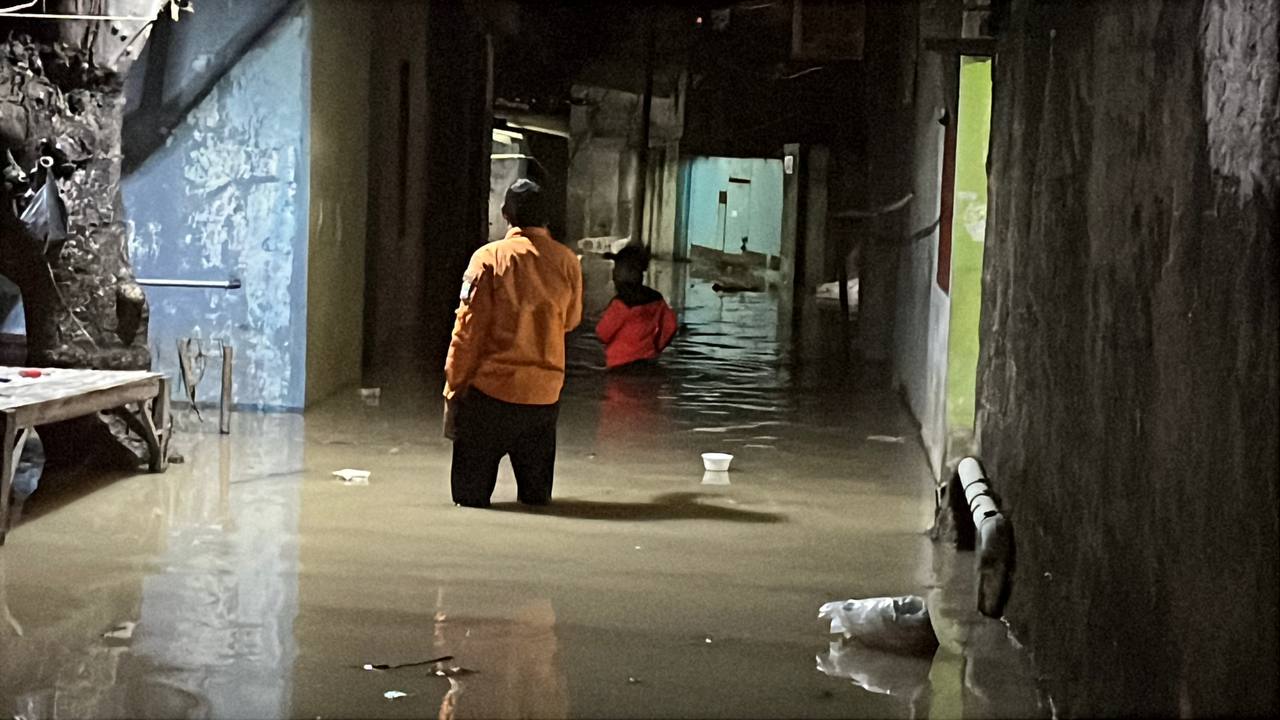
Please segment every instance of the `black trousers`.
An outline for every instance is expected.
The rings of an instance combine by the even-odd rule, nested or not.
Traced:
[[[495,488],[501,459],[509,454],[517,484],[519,502],[537,505],[549,503],[551,497],[556,449],[556,427],[560,405],[526,405],[503,402],[472,389],[458,404],[451,470],[452,501],[463,506],[487,507]]]

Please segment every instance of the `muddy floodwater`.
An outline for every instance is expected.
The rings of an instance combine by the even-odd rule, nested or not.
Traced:
[[[1023,659],[998,622],[975,618],[968,557],[933,550],[924,532],[933,518],[933,483],[913,423],[892,391],[849,365],[837,313],[810,306],[799,317],[773,293],[718,294],[682,266],[660,266],[650,280],[671,299],[685,327],[661,362],[640,370],[606,375],[600,350],[586,332],[571,336],[569,377],[562,408],[554,504],[531,512],[516,504],[514,482],[505,461],[491,511],[453,508],[448,491],[449,444],[440,437],[438,383],[432,379],[385,386],[375,404],[352,389],[304,415],[237,413],[230,438],[180,412],[176,449],[186,459],[161,475],[48,478],[0,552],[0,716],[229,718],[324,717],[975,717],[1044,715]],[[829,600],[907,594],[928,596],[944,643],[933,655],[834,654],[817,608]],[[733,453],[728,475],[705,475],[700,452]],[[589,304],[597,310],[608,297],[607,273],[588,273]],[[344,467],[371,471],[367,484],[347,484],[330,474]]]

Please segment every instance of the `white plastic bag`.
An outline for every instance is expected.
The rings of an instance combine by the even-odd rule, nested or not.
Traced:
[[[868,647],[898,652],[931,652],[938,644],[923,597],[913,596],[887,597],[828,602],[820,607],[819,619],[830,619],[830,632],[841,634]]]
[[[42,252],[47,253],[51,247],[67,239],[67,212],[61,197],[52,170],[48,170],[44,184],[36,192],[26,208],[19,218],[32,237],[43,244]]]

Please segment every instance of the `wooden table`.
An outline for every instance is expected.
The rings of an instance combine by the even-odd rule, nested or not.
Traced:
[[[169,379],[162,374],[142,371],[112,371],[69,369],[42,369],[40,378],[19,377],[19,368],[0,366],[0,391],[0,545],[4,544],[9,525],[11,487],[24,444],[32,427],[115,409],[148,445],[151,472],[162,472],[167,469],[167,452],[170,435],[169,404]]]

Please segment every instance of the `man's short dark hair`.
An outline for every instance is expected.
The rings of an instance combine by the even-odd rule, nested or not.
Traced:
[[[503,214],[512,225],[518,227],[547,227],[549,215],[540,185],[530,179],[519,179],[512,184],[506,193],[503,208]]]
[[[603,257],[614,261],[616,265],[621,265],[642,274],[646,271],[650,262],[650,252],[648,247],[638,244],[628,244],[615,253],[611,252],[604,253]]]

